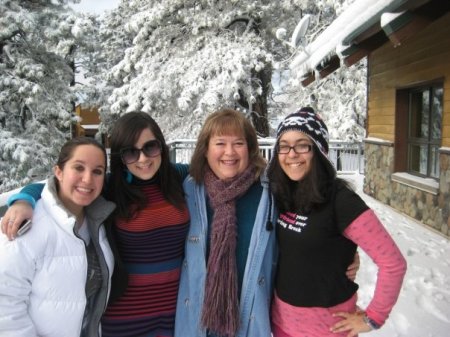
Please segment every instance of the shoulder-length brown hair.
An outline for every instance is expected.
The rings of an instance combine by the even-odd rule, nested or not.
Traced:
[[[190,168],[190,174],[197,183],[202,183],[208,165],[206,157],[210,138],[217,135],[242,135],[245,139],[247,144],[249,157],[249,162],[256,166],[258,178],[266,166],[266,162],[260,153],[255,129],[242,113],[232,109],[222,109],[211,114],[207,117],[199,134],[194,152],[191,159]]]

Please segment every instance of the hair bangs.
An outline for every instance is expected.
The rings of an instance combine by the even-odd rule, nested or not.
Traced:
[[[246,135],[244,125],[242,119],[238,119],[234,116],[228,115],[223,116],[219,116],[214,120],[211,121],[210,128],[211,128],[209,133],[210,137],[215,136],[239,136],[246,139]]]

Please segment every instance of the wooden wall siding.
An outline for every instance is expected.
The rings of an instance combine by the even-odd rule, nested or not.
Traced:
[[[447,14],[413,37],[405,41],[399,46],[395,48],[389,42],[369,55],[368,64],[369,87],[368,92],[367,137],[372,137],[395,141],[395,104],[396,90],[413,86],[435,80],[441,79],[444,83],[443,122],[442,146],[450,148],[450,13]]]
[[[99,124],[100,122],[99,116],[98,109],[94,107],[90,108],[82,108],[79,104],[76,108],[76,114],[82,118],[81,124]]]
[[[446,147],[450,147],[450,117],[448,116],[450,107],[450,75],[445,82],[444,85],[444,96],[444,100],[443,104],[444,106],[444,110],[448,113],[444,116],[448,118],[443,118],[443,122],[442,123],[443,127],[442,136],[443,140],[442,144]]]

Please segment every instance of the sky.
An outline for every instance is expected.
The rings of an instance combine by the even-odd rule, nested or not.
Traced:
[[[385,325],[379,330],[358,335],[370,337],[450,337],[450,240],[428,228],[424,225],[404,215],[368,196],[362,192],[363,175],[353,174],[345,177],[354,183],[356,189],[365,201],[374,211],[396,242],[407,261],[408,267],[399,299]],[[356,282],[360,285],[358,306],[365,308],[371,300],[376,279],[377,268],[367,255],[359,249],[361,265],[357,275]]]
[[[71,5],[75,10],[83,12],[83,11],[95,14],[101,14],[106,10],[107,10],[111,9],[115,7],[119,4],[120,0],[83,0],[78,4]]]

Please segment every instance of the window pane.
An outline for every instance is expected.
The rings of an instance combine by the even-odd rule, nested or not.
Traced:
[[[411,144],[410,147],[410,169],[415,172],[419,173],[423,175],[427,175],[427,168],[428,164],[427,157],[427,146],[425,145],[417,145]]]
[[[410,137],[421,138],[428,138],[429,118],[429,90],[421,90],[423,91],[411,92],[411,103],[410,107],[411,115]]]
[[[442,113],[443,91],[443,87],[439,87],[434,89],[433,94],[432,114],[431,135],[431,140],[439,140],[441,139],[442,117]]]
[[[408,172],[422,176],[439,179],[439,147],[441,146],[442,134],[443,94],[443,86],[434,84],[428,87],[415,88],[409,91],[409,126],[408,149]]]
[[[439,178],[440,171],[439,162],[439,153],[438,149],[440,149],[436,146],[435,146],[431,148],[431,154],[430,158],[431,168],[430,176],[435,178]]]

